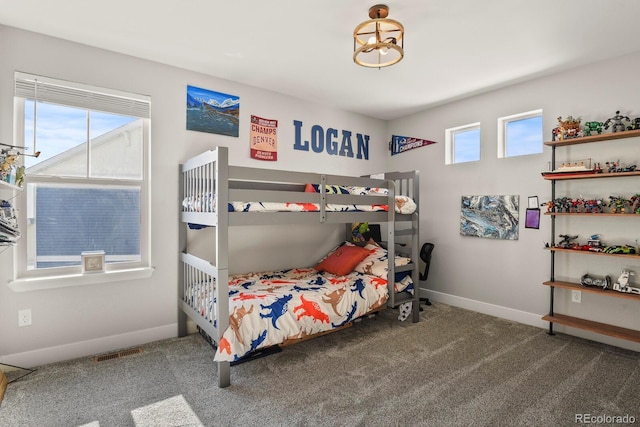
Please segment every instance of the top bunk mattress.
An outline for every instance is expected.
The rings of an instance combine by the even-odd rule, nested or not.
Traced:
[[[306,202],[292,202],[228,201],[228,212],[318,212],[322,209],[320,203]],[[215,194],[209,193],[186,196],[182,202],[183,212],[216,212],[217,208]],[[329,212],[371,212],[388,211],[388,204],[342,204],[326,203],[325,210]],[[382,188],[356,187],[339,187],[339,189],[333,188],[331,192],[335,194],[368,195],[387,195],[389,190]],[[416,210],[417,206],[412,198],[402,195],[395,195],[395,213],[402,214],[413,214]],[[307,190],[306,192],[315,192]]]

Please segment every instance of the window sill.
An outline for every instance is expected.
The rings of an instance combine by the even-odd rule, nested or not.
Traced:
[[[38,278],[26,278],[13,280],[9,284],[9,288],[16,292],[23,292],[67,287],[99,284],[112,282],[143,279],[151,277],[155,268],[151,267],[124,270],[110,271],[102,273],[74,274],[58,276],[53,276]]]

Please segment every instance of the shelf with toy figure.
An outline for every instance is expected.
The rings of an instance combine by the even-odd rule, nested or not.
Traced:
[[[586,159],[574,162],[562,162],[557,168],[553,168],[552,162],[549,163],[549,170],[541,172],[543,177],[587,175],[594,174],[600,171],[592,164],[591,159]]]
[[[614,245],[604,246],[595,235],[585,244],[581,244],[576,241],[578,235],[556,234],[556,219],[563,216],[562,226],[567,227],[568,216],[575,217],[595,216],[604,220],[605,216],[612,221],[613,217],[640,218],[640,192],[630,197],[617,195],[609,196],[610,202],[597,198],[588,199],[564,197],[556,197],[556,185],[570,191],[565,180],[634,177],[640,177],[640,172],[635,165],[620,167],[619,162],[607,163],[602,165],[585,161],[560,164],[556,162],[556,148],[581,144],[635,138],[634,144],[640,137],[640,130],[634,120],[632,127],[622,127],[621,120],[630,120],[617,111],[615,116],[603,123],[591,121],[582,132],[578,120],[573,123],[559,119],[559,127],[553,130],[554,140],[543,143],[551,148],[551,160],[548,172],[542,172],[543,178],[551,183],[551,200],[541,205],[547,207],[545,214],[551,218],[551,242],[544,246],[550,253],[551,275],[550,280],[542,283],[550,288],[549,313],[542,318],[549,323],[549,334],[554,335],[553,325],[558,324],[640,343],[640,331],[557,313],[555,311],[555,288],[589,293],[598,296],[611,296],[640,302],[640,288],[628,283],[629,272],[624,272],[613,285],[607,276],[605,287],[597,287],[601,284],[595,279],[583,276],[579,283],[556,281],[555,276],[560,267],[555,262],[556,256],[574,256],[572,254],[587,254],[596,256],[622,258],[627,262],[640,261],[640,248],[637,241],[634,245]],[[574,125],[575,131],[571,133],[565,133],[568,125]],[[610,122],[614,125],[612,133],[601,133],[610,127]],[[599,133],[588,135],[594,131]],[[561,240],[556,242],[558,235]],[[567,255],[555,255],[561,253]]]
[[[593,135],[559,140],[544,142],[544,145],[551,146],[566,146],[587,143],[591,143],[619,139],[636,137],[640,137],[640,129],[635,130],[630,130],[619,132],[610,133]]]
[[[625,258],[640,259],[640,254],[622,253],[614,253],[600,252],[575,248],[548,247],[547,249],[553,252],[562,252],[579,253],[593,255],[601,256],[618,257]]]
[[[601,216],[619,216],[627,214],[633,214],[629,216],[640,217],[640,192],[631,196],[617,195],[611,195],[608,202],[603,198],[585,198],[581,197],[577,198],[565,197],[558,198],[545,202],[540,205],[546,207],[545,215],[552,216],[572,215]],[[604,208],[608,208],[607,212]]]
[[[585,173],[574,173],[552,174],[543,172],[543,178],[546,180],[556,180],[579,179],[590,179],[611,178],[615,178],[633,176],[640,176],[640,171],[634,170],[635,171],[623,172],[601,173],[595,173],[591,172]]]

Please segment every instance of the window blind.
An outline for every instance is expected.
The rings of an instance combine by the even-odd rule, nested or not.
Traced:
[[[150,118],[150,96],[135,94],[56,79],[19,72],[14,72],[15,86],[14,95],[21,98],[70,106],[142,118]]]

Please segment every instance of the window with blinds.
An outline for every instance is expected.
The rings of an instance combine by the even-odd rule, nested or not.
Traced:
[[[105,271],[149,266],[149,201],[148,163],[150,116],[150,98],[146,96],[24,73],[15,72],[15,93],[17,145],[24,145],[26,152],[40,155],[23,157],[26,167],[24,196],[20,198],[21,228],[24,242],[18,246],[19,278],[81,273],[81,252],[105,251]]]

